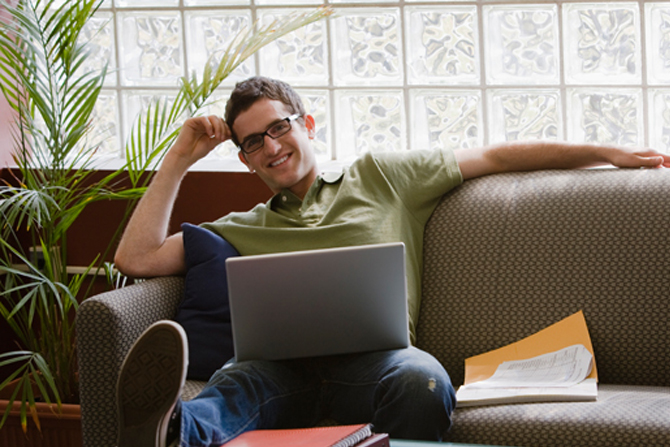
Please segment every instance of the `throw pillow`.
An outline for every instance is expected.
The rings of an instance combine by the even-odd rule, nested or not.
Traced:
[[[188,337],[189,357],[188,378],[194,380],[208,380],[215,371],[220,368],[234,355],[232,337],[225,261],[228,257],[240,255],[235,248],[224,239],[211,231],[185,222],[182,226],[187,273],[185,279],[184,297],[178,308],[175,319],[185,330]]]

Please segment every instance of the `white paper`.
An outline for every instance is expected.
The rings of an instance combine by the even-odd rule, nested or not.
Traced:
[[[493,376],[488,379],[463,386],[463,388],[487,389],[500,388],[533,388],[556,387],[571,387],[583,381],[591,372],[593,364],[593,356],[583,345],[578,344],[550,353],[541,355],[530,359],[504,362],[499,366]]]
[[[461,386],[457,393],[457,407],[464,407],[513,403],[551,402],[574,401],[594,401],[597,397],[597,379],[586,379],[573,387],[546,387],[542,388],[522,387],[498,388],[471,388],[467,386]]]

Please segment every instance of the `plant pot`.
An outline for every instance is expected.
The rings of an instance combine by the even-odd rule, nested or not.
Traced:
[[[29,414],[28,418],[28,431],[24,434],[21,426],[19,414],[21,402],[14,402],[9,417],[0,431],[0,446],[15,447],[79,447],[83,446],[80,405],[70,404],[62,404],[60,414],[56,405],[41,403],[35,403],[41,427],[41,431],[37,429]],[[8,404],[8,400],[0,400],[0,415],[4,414]]]

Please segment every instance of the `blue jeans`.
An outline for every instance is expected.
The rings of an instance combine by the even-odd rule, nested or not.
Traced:
[[[227,364],[213,375],[206,387],[196,398],[181,404],[181,445],[188,447],[220,445],[248,430],[270,428],[295,428],[312,426],[325,419],[335,420],[338,424],[373,423],[375,432],[389,433],[391,437],[439,441],[451,425],[450,416],[455,405],[455,393],[448,375],[439,362],[429,354],[413,347],[406,349],[283,361],[251,361]]]

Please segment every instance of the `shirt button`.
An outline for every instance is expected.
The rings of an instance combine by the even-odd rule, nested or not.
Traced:
[[[287,196],[283,195],[282,196],[282,201],[285,202],[288,200]]]

